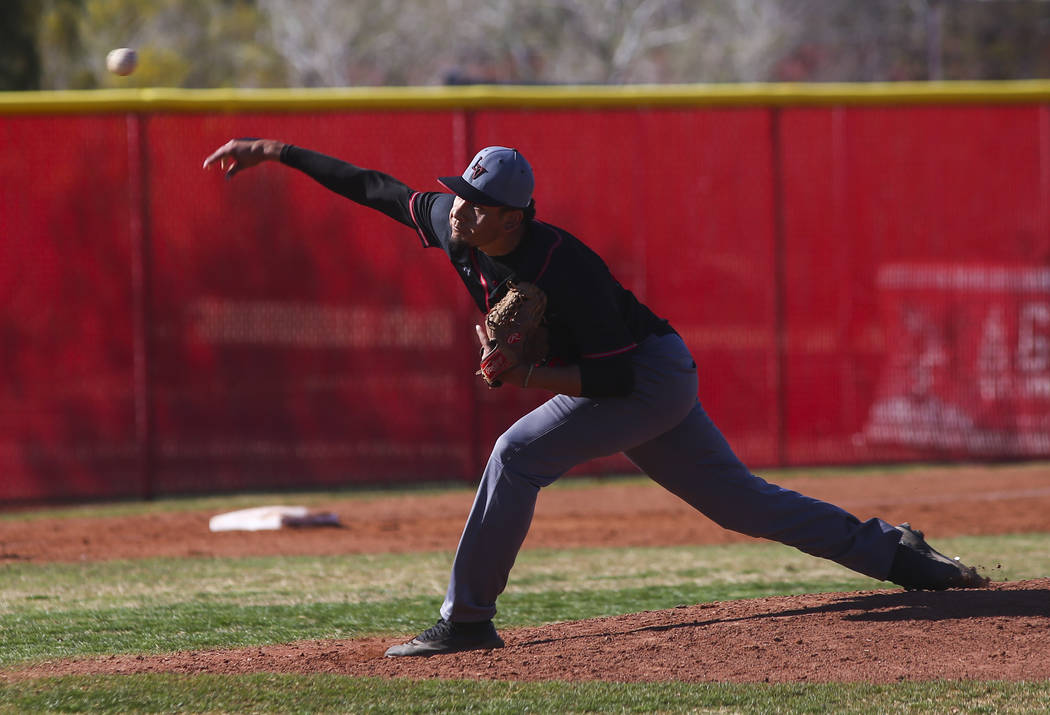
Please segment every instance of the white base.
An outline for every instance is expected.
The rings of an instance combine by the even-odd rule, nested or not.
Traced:
[[[239,510],[214,516],[210,519],[209,527],[212,532],[229,531],[248,531],[275,530],[282,529],[284,517],[300,518],[307,517],[308,509],[302,506],[265,506]]]

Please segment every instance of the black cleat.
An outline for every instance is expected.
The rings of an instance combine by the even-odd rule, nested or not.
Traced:
[[[497,633],[491,620],[477,623],[455,623],[441,619],[436,624],[408,642],[390,647],[385,653],[386,657],[417,656],[425,656],[474,650],[501,648],[505,644]]]
[[[923,532],[912,529],[907,522],[895,527],[901,532],[902,536],[887,580],[909,590],[943,590],[951,588],[980,588],[988,585],[989,579],[979,575],[975,568],[967,566],[960,561],[951,559],[932,548],[925,540]]]

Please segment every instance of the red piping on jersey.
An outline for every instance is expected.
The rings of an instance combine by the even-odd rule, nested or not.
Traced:
[[[477,262],[476,249],[472,249],[471,254],[471,258],[475,271],[479,278],[485,293],[485,299],[486,311],[491,309],[489,298],[489,285]],[[563,237],[558,233],[557,239],[552,245],[541,268],[533,281],[538,283],[540,278],[549,266],[555,249],[563,242]],[[632,349],[636,345],[632,345],[624,349],[624,351]],[[415,219],[413,210],[413,221]],[[614,352],[608,355],[617,354]],[[410,210],[412,205],[410,201]]]
[[[549,266],[555,249],[563,242],[563,237],[558,229],[554,227],[549,227],[556,232],[557,240],[552,244],[545,261],[535,279],[537,283],[540,278]],[[628,352],[637,347],[637,343],[631,343],[630,345],[611,351],[581,355],[583,359],[598,359],[612,356]]]
[[[622,348],[606,352],[582,355],[581,357],[587,359],[596,359],[608,357],[624,353],[632,350],[637,347],[637,343],[633,343]]]
[[[418,218],[417,218],[414,206],[414,202],[417,196],[418,196],[423,192],[416,191],[410,196],[409,205],[410,215],[416,228],[418,234],[425,248],[432,246],[420,227]]]
[[[534,282],[538,282],[540,278],[549,266],[554,250],[562,243],[563,239],[561,235],[559,234],[555,243],[551,247],[544,263],[537,275]]]
[[[486,313],[490,310],[489,293],[489,287],[486,279],[479,266],[476,253],[477,249],[471,249],[470,255],[474,269],[481,283],[484,292]]]

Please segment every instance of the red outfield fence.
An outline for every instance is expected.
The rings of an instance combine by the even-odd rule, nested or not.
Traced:
[[[350,483],[475,478],[493,438],[542,395],[512,390],[488,391],[473,377],[475,312],[441,252],[421,249],[413,231],[326,191],[298,172],[270,164],[228,182],[200,168],[204,156],[232,136],[272,136],[387,171],[419,189],[438,190],[434,176],[458,172],[478,147],[498,143],[520,147],[536,168],[539,216],[569,229],[603,254],[620,280],[678,328],[700,363],[700,399],[751,467],[953,459],[1044,458],[1050,448],[1050,83],[963,86],[514,89],[317,93],[122,93],[9,95],[0,104],[0,498],[3,502],[345,485]],[[585,465],[580,472],[618,472],[630,465],[614,457]]]

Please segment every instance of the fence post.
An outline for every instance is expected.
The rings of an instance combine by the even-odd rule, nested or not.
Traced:
[[[133,325],[133,389],[136,433],[135,438],[138,451],[139,497],[150,501],[155,496],[155,450],[153,388],[152,382],[151,267],[152,253],[150,243],[149,192],[149,176],[147,152],[147,116],[137,112],[129,112],[126,116],[129,179],[128,198],[129,232],[131,244],[132,313]]]
[[[783,175],[783,156],[781,118],[781,108],[770,106],[770,152],[772,187],[773,229],[774,313],[776,376],[776,464],[781,467],[788,466],[788,449],[787,426],[788,416],[787,393],[787,313],[786,238]]]
[[[467,391],[471,398],[471,412],[469,442],[469,465],[467,473],[461,476],[464,481],[470,482],[478,478],[487,460],[481,433],[483,403],[477,381],[473,375],[466,371],[464,378]],[[459,173],[475,153],[475,131],[474,112],[467,109],[460,109],[452,113],[452,128],[453,166],[449,170],[452,174]],[[474,315],[473,299],[465,291],[457,291],[456,306],[461,315]]]

